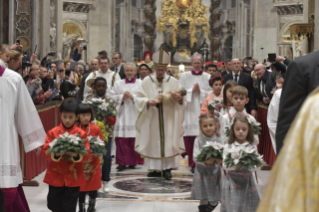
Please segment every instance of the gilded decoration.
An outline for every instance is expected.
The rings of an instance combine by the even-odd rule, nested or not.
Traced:
[[[314,33],[314,25],[313,23],[311,24],[294,24],[290,26],[290,33],[291,37],[295,37],[298,36],[298,37],[302,35],[307,36],[313,35]]]
[[[156,36],[155,32],[156,22],[156,15],[155,17],[156,10],[156,6],[155,4],[156,0],[146,0],[144,6],[144,13],[145,17],[144,26],[145,33],[144,37],[144,41],[146,48],[146,50],[152,51],[154,43],[155,38]]]
[[[171,34],[170,39],[174,47],[178,46],[177,45],[177,35],[180,35],[180,30],[179,25],[187,25],[188,29],[187,33],[190,37],[190,47],[192,48],[198,41],[196,34],[197,29],[196,26],[200,25],[201,31],[204,33],[208,33],[210,25],[209,26],[209,21],[205,14],[208,10],[208,7],[202,6],[201,0],[185,1],[171,0],[167,0],[162,3],[162,8],[161,12],[162,16],[157,20],[156,30],[159,31],[167,32],[167,26],[169,26],[169,33]],[[180,6],[182,3],[183,7]]]
[[[67,33],[65,34],[70,35],[80,34],[80,38],[77,39],[83,39],[83,34],[80,28],[76,24],[72,23],[66,23],[64,24],[63,25],[63,33]]]

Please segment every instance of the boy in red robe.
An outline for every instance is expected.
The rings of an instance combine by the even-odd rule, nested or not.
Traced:
[[[77,118],[77,110],[78,106],[76,101],[72,99],[67,99],[62,104],[60,108],[62,123],[58,126],[50,130],[47,134],[46,142],[45,142],[42,153],[50,161],[44,180],[45,183],[49,184],[49,192],[47,198],[47,204],[49,209],[54,212],[60,212],[64,211],[71,212],[76,212],[76,206],[79,195],[80,187],[86,183],[83,167],[83,163],[89,158],[89,155],[84,156],[80,154],[72,152],[66,152],[73,157],[66,162],[64,153],[54,153],[47,155],[47,151],[50,147],[50,143],[55,139],[67,132],[70,135],[81,135],[81,139],[87,140],[84,144],[87,148],[87,152],[90,153],[90,148],[86,133],[75,125]]]

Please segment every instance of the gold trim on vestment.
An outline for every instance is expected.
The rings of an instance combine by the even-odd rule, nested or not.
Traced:
[[[160,140],[161,156],[164,157],[165,157],[165,137],[164,126],[163,109],[163,103],[159,103],[158,111],[159,119],[159,126]],[[163,93],[163,87],[162,89],[163,84],[161,82],[159,86],[161,90],[160,89],[159,93]]]
[[[160,53],[159,64],[162,64],[163,60],[163,49],[160,49]]]
[[[269,106],[268,106],[263,103],[259,101],[257,101],[257,106],[261,108],[269,110],[268,109]]]

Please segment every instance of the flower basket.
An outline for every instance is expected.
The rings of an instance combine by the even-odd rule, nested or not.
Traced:
[[[103,140],[99,139],[101,138],[97,136],[98,137],[89,136],[88,138],[90,146],[90,150],[91,154],[94,154],[92,155],[103,157],[101,156],[106,155],[107,152],[105,148],[105,144]]]
[[[227,154],[225,159],[223,160],[224,166],[228,167],[226,168],[232,167],[234,166],[237,171],[241,170],[242,166],[243,167],[249,170],[262,166],[262,156],[258,154],[256,150],[250,151],[245,150],[243,149],[238,150],[240,151],[235,151]]]
[[[93,98],[89,100],[88,99],[87,103],[91,104],[93,108],[95,113],[95,117],[103,117],[110,116],[109,111],[109,104],[104,101],[103,99],[99,98]]]
[[[223,145],[217,142],[213,141],[208,141],[203,147],[200,154],[197,156],[196,160],[199,162],[204,162],[209,159],[212,158],[218,159],[222,159],[223,157]],[[216,161],[215,159],[214,164]]]
[[[216,98],[210,101],[209,102],[207,107],[208,111],[212,113],[215,109],[217,106],[217,105],[221,105],[222,103],[222,99],[218,98]]]

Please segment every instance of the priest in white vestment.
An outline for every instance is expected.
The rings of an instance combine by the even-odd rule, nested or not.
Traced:
[[[87,82],[92,79],[94,79],[98,77],[102,77],[106,79],[107,83],[107,95],[109,95],[111,90],[115,83],[117,81],[121,80],[120,76],[116,72],[112,71],[109,69],[110,63],[108,58],[107,57],[103,57],[99,59],[99,64],[100,68],[98,71],[94,71],[91,73],[89,75],[86,79],[85,84],[83,95],[83,99],[85,100],[92,92],[92,88],[87,85]]]
[[[137,133],[136,134],[136,145],[135,150],[141,155],[146,158],[146,163],[149,170],[152,171],[147,175],[150,177],[156,177],[161,176],[161,171],[163,171],[163,177],[168,180],[171,178],[171,169],[177,169],[179,165],[179,155],[185,151],[183,139],[184,129],[182,125],[184,119],[184,115],[186,102],[184,98],[178,92],[182,88],[178,80],[166,74],[167,68],[170,58],[169,54],[162,49],[155,53],[154,52],[153,58],[155,73],[144,78],[141,86],[136,95],[135,104],[139,113],[136,124]],[[170,98],[163,99],[162,102],[156,101],[158,95],[162,93],[163,95],[172,92]]]
[[[186,89],[187,93],[186,97],[187,103],[185,115],[184,126],[185,130],[184,139],[186,151],[182,156],[188,155],[188,163],[191,168],[193,173],[195,163],[193,160],[193,149],[195,138],[200,134],[198,122],[198,118],[201,114],[201,107],[203,102],[213,91],[209,85],[210,75],[204,72],[201,68],[203,64],[203,59],[201,54],[195,53],[192,57],[192,62],[193,70],[181,74],[181,75],[179,80],[183,88]]]
[[[0,188],[2,188],[6,197],[6,191],[8,188],[11,192],[15,189],[16,195],[15,201],[8,206],[6,201],[6,211],[20,211],[22,212],[29,211],[27,205],[23,192],[22,187],[19,185],[23,183],[23,174],[20,165],[20,158],[19,139],[18,134],[22,138],[25,151],[28,152],[37,148],[40,154],[42,144],[44,145],[46,134],[36,109],[24,82],[21,76],[16,72],[4,67],[0,66],[0,133],[1,137],[0,142]]]
[[[117,112],[116,123],[114,127],[114,134],[116,146],[116,162],[118,171],[123,171],[128,166],[133,169],[137,164],[135,148],[136,126],[137,110],[135,106],[136,94],[141,85],[142,81],[134,77],[136,73],[136,67],[134,63],[127,62],[125,65],[124,71],[126,78],[122,80],[116,82],[111,91],[110,97],[116,102],[117,108]]]

